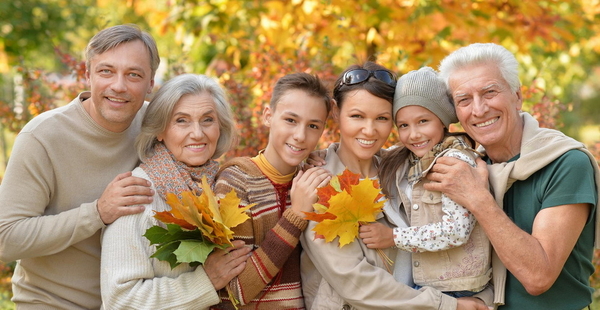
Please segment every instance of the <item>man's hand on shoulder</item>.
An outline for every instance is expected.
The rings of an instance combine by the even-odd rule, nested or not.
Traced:
[[[109,224],[113,222],[121,216],[139,213],[144,211],[144,204],[150,204],[153,200],[154,191],[151,188],[151,182],[142,178],[132,176],[131,172],[127,172],[118,175],[110,182],[97,202],[97,209],[102,220],[105,224]]]

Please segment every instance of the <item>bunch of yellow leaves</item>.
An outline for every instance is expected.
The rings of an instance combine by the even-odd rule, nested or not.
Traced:
[[[383,196],[378,181],[367,178],[360,180],[360,175],[353,173],[346,168],[340,175],[334,176],[328,185],[317,189],[318,198],[318,202],[313,205],[315,212],[306,212],[306,219],[314,221],[319,223],[312,230],[316,232],[317,237],[324,238],[326,242],[330,242],[339,236],[339,248],[352,242],[358,236],[360,223],[375,222],[377,214],[382,211],[385,200],[380,200]]]
[[[155,257],[160,260],[169,262],[172,269],[181,263],[189,263],[193,266],[203,263],[214,248],[226,248],[232,246],[233,233],[232,228],[246,221],[250,217],[245,213],[252,205],[240,208],[240,200],[233,190],[220,200],[216,198],[205,177],[203,177],[201,186],[203,190],[201,195],[197,196],[190,191],[181,193],[181,200],[173,193],[166,194],[166,201],[171,207],[171,211],[156,212],[154,218],[168,225],[166,229],[160,226],[154,226],[148,229],[144,235],[151,243],[157,245],[157,251],[150,257]]]

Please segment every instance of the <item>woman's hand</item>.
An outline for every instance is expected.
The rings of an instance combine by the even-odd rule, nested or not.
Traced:
[[[316,167],[303,171],[299,171],[299,172],[294,179],[291,190],[291,194],[292,210],[299,216],[303,218],[306,216],[303,212],[313,212],[313,203],[317,202],[317,188],[327,185],[331,178],[331,174],[325,169]]]
[[[395,243],[393,239],[393,229],[380,223],[368,223],[360,226],[359,231],[359,236],[363,241],[368,248],[376,249],[380,249],[389,248],[395,246]]]
[[[231,280],[242,272],[246,265],[246,261],[250,254],[251,249],[248,247],[244,247],[245,243],[239,239],[232,242],[234,246],[223,250],[221,249],[215,249],[207,258],[203,266],[206,273],[216,290],[219,290],[227,285]]]
[[[491,309],[480,299],[473,297],[462,297],[457,299],[458,303],[457,304],[457,310],[487,310]]]

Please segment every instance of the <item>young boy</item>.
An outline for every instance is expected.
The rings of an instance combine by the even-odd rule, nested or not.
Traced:
[[[255,204],[250,210],[250,219],[235,228],[235,238],[242,240],[253,249],[243,272],[229,283],[228,290],[221,290],[222,303],[211,309],[234,309],[234,301],[230,300],[229,291],[239,304],[238,309],[303,309],[304,305],[300,281],[300,247],[297,241],[307,225],[303,212],[313,211],[312,202],[304,198],[314,193],[317,187],[326,185],[330,179],[330,173],[321,168],[312,168],[304,172],[298,170],[298,166],[314,150],[323,131],[332,104],[328,90],[317,77],[304,73],[288,74],[277,81],[269,106],[264,109],[263,122],[270,130],[267,147],[253,158],[243,157],[235,158],[223,165],[217,179],[215,190],[216,195],[223,195],[234,189],[241,200],[240,206]]]

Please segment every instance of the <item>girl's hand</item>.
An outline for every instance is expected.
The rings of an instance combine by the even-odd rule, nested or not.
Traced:
[[[317,201],[317,188],[327,185],[331,178],[331,174],[325,169],[316,167],[303,171],[299,171],[293,181],[291,192],[292,210],[299,216],[303,218],[306,216],[303,212],[311,212],[314,210],[312,205]]]
[[[368,248],[376,249],[380,249],[389,248],[395,246],[395,243],[393,239],[393,229],[384,225],[380,223],[368,223],[360,226],[359,231],[359,236],[363,241]]]

